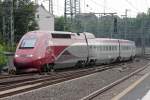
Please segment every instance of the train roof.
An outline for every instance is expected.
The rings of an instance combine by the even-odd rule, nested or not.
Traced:
[[[126,40],[122,39],[118,39],[106,38],[96,38],[94,34],[88,32],[78,33],[69,32],[63,31],[49,31],[38,30],[34,31],[31,31],[25,34],[29,34],[40,33],[37,35],[42,35],[42,33],[53,34],[69,34],[73,36],[73,37],[79,39],[77,38],[81,39],[85,38],[84,34],[86,34],[86,37],[89,39],[94,39],[100,41],[98,40],[103,41],[118,41],[118,40],[123,43],[134,43],[134,41]]]
[[[48,33],[59,34],[57,33],[64,34],[75,34],[71,32],[61,31],[47,31],[37,30],[35,31],[31,31],[27,33]]]
[[[47,31],[38,30],[34,31],[31,31],[25,34],[29,34],[29,35],[37,33],[36,35],[42,35],[42,33],[53,34],[63,34],[67,35],[65,34],[71,35],[72,38],[77,38],[81,39],[85,38],[85,35],[83,34],[86,34],[86,36],[88,39],[91,38],[95,38],[95,36],[91,33],[85,32],[81,33],[77,33],[62,31]]]

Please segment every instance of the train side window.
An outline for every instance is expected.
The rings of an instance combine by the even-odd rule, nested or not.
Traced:
[[[105,51],[107,51],[107,46],[105,46]]]
[[[121,46],[122,50],[124,50],[124,46]]]
[[[103,46],[103,51],[105,51],[105,46]]]
[[[96,51],[98,51],[98,48],[96,44]]]
[[[92,45],[88,46],[92,49]]]
[[[114,46],[112,46],[112,51],[114,51]]]
[[[111,46],[109,46],[109,51],[111,51]]]
[[[54,33],[56,34],[51,34],[52,36],[52,38],[60,38],[67,39],[71,39],[71,35],[69,34],[58,34]]]
[[[106,46],[106,51],[108,51],[108,46]]]

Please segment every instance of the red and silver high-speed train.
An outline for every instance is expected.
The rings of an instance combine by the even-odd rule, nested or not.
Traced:
[[[14,64],[16,68],[16,70],[21,71],[23,71],[22,70],[26,72],[31,71],[49,71],[52,69],[62,68],[69,67],[77,66],[92,65],[96,64],[96,65],[100,64],[109,63],[113,62],[118,61],[128,60],[134,58],[135,54],[135,51],[136,47],[134,42],[132,41],[119,39],[99,38],[95,38],[94,34],[88,33],[81,33],[77,34],[77,33],[66,32],[52,31],[54,32],[44,31],[33,31],[25,34],[20,41],[16,50],[15,56],[14,59]]]

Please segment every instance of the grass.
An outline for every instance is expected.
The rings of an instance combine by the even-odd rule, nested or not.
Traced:
[[[7,56],[2,53],[4,52],[14,52],[15,50],[15,46],[12,48],[11,46],[7,45],[4,43],[0,42],[0,70],[3,66],[7,65],[8,59],[8,57]]]

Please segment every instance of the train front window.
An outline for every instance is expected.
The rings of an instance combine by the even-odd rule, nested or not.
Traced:
[[[36,39],[23,39],[21,45],[20,44],[20,49],[33,48],[34,48],[36,43]]]

